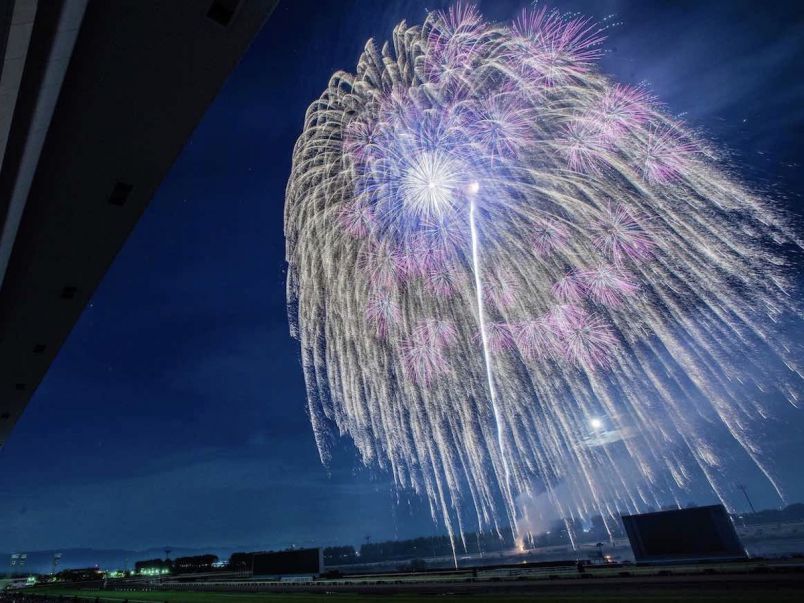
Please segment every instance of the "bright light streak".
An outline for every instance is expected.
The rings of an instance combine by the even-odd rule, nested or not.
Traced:
[[[489,352],[489,346],[483,299],[483,286],[480,265],[478,236],[475,217],[476,213],[476,205],[474,199],[470,204],[470,225],[472,249],[472,260],[478,320],[490,403],[495,423],[498,450],[504,473],[504,480],[501,485],[507,494],[506,501],[510,501],[510,471],[503,422],[500,411],[498,407],[496,390],[492,368],[492,359]],[[514,528],[516,524],[516,515],[512,505],[508,505],[509,520]]]

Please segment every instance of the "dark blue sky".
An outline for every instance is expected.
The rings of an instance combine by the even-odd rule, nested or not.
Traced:
[[[328,473],[320,466],[304,407],[304,392],[297,344],[288,335],[284,301],[283,203],[291,154],[307,105],[320,94],[333,70],[352,70],[367,38],[386,39],[397,21],[421,22],[426,9],[447,4],[439,1],[289,0],[281,3],[221,92],[95,294],[0,455],[0,550],[78,547],[219,546],[274,547],[301,544],[358,543],[369,533],[375,539],[434,533],[421,501],[392,494],[387,476],[360,469],[347,442]],[[801,169],[804,134],[804,88],[800,72],[804,59],[804,6],[797,2],[614,0],[556,0],[553,5],[600,19],[615,15],[601,68],[622,82],[647,82],[671,113],[679,114],[734,154],[734,167],[754,185],[770,190],[801,219],[804,182]],[[793,498],[804,501],[804,479],[797,476],[794,459],[802,455],[803,412],[791,413],[788,428],[778,433],[781,473]],[[509,19],[524,1],[480,2],[483,13],[491,19]],[[774,504],[768,490],[756,484],[758,504]]]

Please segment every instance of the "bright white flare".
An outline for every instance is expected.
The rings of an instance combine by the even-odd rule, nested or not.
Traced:
[[[402,179],[402,196],[404,200],[404,211],[420,216],[426,219],[436,219],[442,217],[450,211],[456,200],[460,179],[459,170],[456,162],[444,153],[432,152],[422,152],[413,158]]]

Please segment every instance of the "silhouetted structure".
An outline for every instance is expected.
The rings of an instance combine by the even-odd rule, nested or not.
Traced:
[[[218,562],[218,556],[210,554],[182,557],[177,557],[173,562],[173,569],[174,573],[185,573],[211,571],[214,563]]]
[[[702,560],[720,560],[745,558],[746,554],[740,542],[731,519],[723,505],[713,505],[688,509],[679,509],[621,517],[637,562],[663,562]]]
[[[103,572],[97,568],[84,568],[82,569],[70,569],[59,572],[56,576],[58,580],[66,582],[84,582],[100,580],[103,576]]]
[[[332,547],[327,547],[323,549],[324,560],[324,564],[328,566],[356,563],[358,560],[357,552],[353,546],[336,546]]]
[[[172,561],[155,558],[156,559],[143,560],[135,562],[134,568],[137,573],[141,573],[145,571],[158,570],[172,570]]]
[[[322,548],[310,548],[306,549],[291,549],[283,551],[267,551],[232,554],[229,561],[229,571],[251,571],[255,576],[262,575],[280,576],[285,575],[316,575],[321,573],[324,564]]]
[[[277,0],[213,1],[116,0],[95,2],[6,0],[0,4],[0,58],[4,63],[0,101],[0,353],[0,443],[1,447],[103,276],[212,101],[273,8]]]

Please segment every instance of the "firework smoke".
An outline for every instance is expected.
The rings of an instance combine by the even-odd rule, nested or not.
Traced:
[[[300,339],[311,420],[322,460],[327,462],[334,433],[351,436],[365,463],[389,470],[399,487],[421,492],[457,541],[465,521],[491,530],[523,519],[515,501],[532,496],[547,496],[563,518],[599,513],[610,523],[617,514],[676,501],[681,492],[704,484],[728,505],[720,447],[751,460],[783,495],[753,428],[771,414],[759,392],[778,392],[796,406],[800,383],[795,354],[767,325],[796,309],[785,293],[778,245],[797,241],[767,203],[730,179],[717,160],[682,124],[662,113],[646,90],[613,83],[594,69],[603,35],[592,22],[544,10],[526,10],[509,26],[486,23],[472,6],[458,5],[446,12],[429,13],[422,26],[397,25],[390,45],[367,44],[354,74],[336,72],[322,96],[310,107],[295,149],[286,202],[289,317],[293,334]],[[589,418],[603,416],[608,436],[595,444]]]

